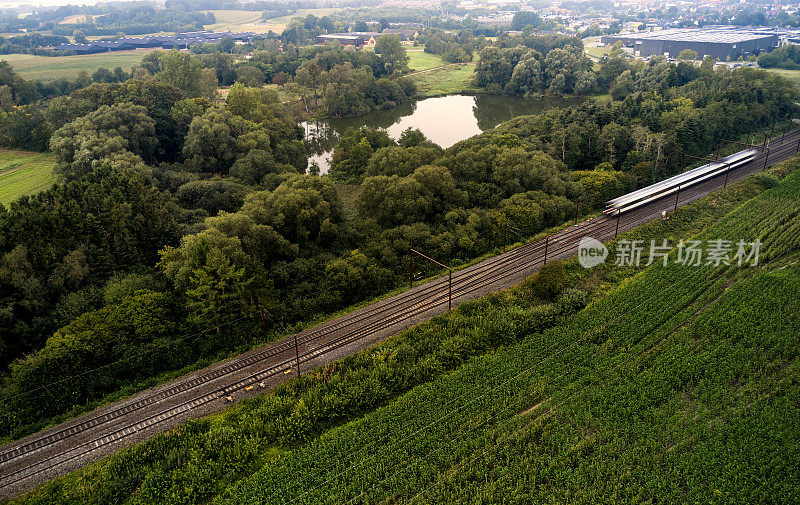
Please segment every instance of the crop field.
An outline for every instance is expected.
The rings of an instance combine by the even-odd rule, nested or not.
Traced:
[[[689,445],[662,445],[693,436],[701,443],[706,421],[715,419],[729,403],[715,401],[718,383],[735,386],[738,396],[724,397],[741,403],[746,414],[752,399],[771,416],[763,388],[782,385],[781,377],[794,372],[790,350],[781,355],[779,345],[797,345],[779,332],[760,348],[750,345],[752,336],[722,334],[718,339],[703,328],[736,327],[738,321],[759,320],[743,309],[731,319],[733,297],[766,292],[763,284],[782,282],[767,305],[753,310],[772,311],[776,322],[797,310],[797,266],[778,269],[798,249],[800,172],[776,189],[765,192],[775,179],[752,177],[679,209],[669,221],[653,221],[621,237],[648,241],[662,237],[685,240],[708,228],[708,236],[741,234],[749,239],[753,230],[764,229],[765,255],[772,262],[764,269],[696,269],[614,267],[585,270],[573,260],[566,263],[569,295],[547,303],[531,301],[524,286],[461,306],[367,351],[309,373],[269,394],[248,400],[223,413],[189,423],[41,487],[12,503],[173,503],[200,502],[247,503],[319,503],[429,501],[444,503],[475,499],[442,493],[473,490],[486,496],[485,503],[500,501],[494,493],[507,493],[522,502],[540,501],[518,495],[542,489],[541,501],[620,501],[625,494],[609,498],[609,489],[631,472],[653,477],[652,461],[637,469],[637,451],[660,449],[694,472],[707,463]],[[758,382],[776,356],[783,359],[780,375]],[[730,363],[756,375],[722,373]],[[678,366],[668,360],[687,351],[687,367]],[[779,437],[798,429],[790,425],[771,433]],[[800,168],[796,162],[782,164],[781,173]],[[719,357],[732,345],[741,355]],[[750,364],[748,354],[769,350]],[[525,434],[535,442],[523,438],[517,451],[515,437]],[[786,461],[794,461],[798,454],[786,450]],[[620,436],[631,444],[608,442]],[[785,414],[796,425],[796,411]],[[515,467],[494,472],[510,461]],[[800,330],[786,324],[785,334]],[[772,335],[770,326],[755,329]],[[661,441],[661,430],[673,439]]]
[[[85,22],[87,19],[94,20],[102,15],[80,14],[76,14],[72,15],[66,17],[58,23],[61,24],[76,24]]]
[[[313,14],[317,17],[332,14],[336,9],[330,8],[319,8],[315,9],[300,9],[294,14],[271,19],[264,21],[260,11],[228,10],[220,10],[202,11],[205,12],[212,12],[216,18],[216,23],[209,25],[205,25],[206,30],[223,31],[251,31],[257,33],[266,33],[270,30],[276,33],[281,33],[292,18],[297,17],[304,17],[309,14]]]
[[[79,55],[56,57],[52,57],[24,54],[14,54],[2,55],[0,59],[8,61],[21,76],[28,80],[36,80],[49,81],[60,77],[73,78],[77,76],[82,69],[90,74],[102,66],[111,70],[118,66],[129,72],[131,67],[140,63],[143,57],[152,50],[142,50],[122,51],[89,55]]]
[[[272,461],[252,478],[233,486],[213,503],[350,503],[641,502],[765,502],[796,503],[800,497],[797,434],[800,430],[800,346],[796,337],[800,330],[800,265],[800,173],[795,172],[782,184],[738,208],[695,238],[762,240],[759,267],[656,265],[635,276],[561,325],[538,332],[525,315],[504,314],[504,326],[490,319],[472,329],[486,340],[507,338],[509,331],[528,334],[521,343],[472,360],[454,372],[410,391],[399,399]]]
[[[50,154],[24,151],[0,150],[0,204],[6,205],[20,196],[33,194],[48,188],[56,181],[53,172],[54,161]]]

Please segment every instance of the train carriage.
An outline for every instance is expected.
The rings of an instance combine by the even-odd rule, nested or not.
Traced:
[[[758,150],[750,149],[722,158],[717,161],[704,165],[611,200],[606,203],[605,214],[613,215],[629,211],[648,204],[658,199],[674,194],[678,191],[700,183],[750,162],[756,157]]]

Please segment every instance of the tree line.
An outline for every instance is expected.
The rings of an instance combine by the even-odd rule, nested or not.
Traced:
[[[573,94],[587,94],[595,90],[596,79],[591,60],[585,56],[580,38],[561,36],[544,36],[527,33],[520,36],[499,38],[495,44],[484,47],[481,51],[473,77],[473,84],[491,94],[526,95],[542,94],[546,92],[554,95]]]

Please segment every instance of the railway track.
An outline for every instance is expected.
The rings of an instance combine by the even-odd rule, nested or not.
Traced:
[[[296,366],[313,365],[329,356],[376,335],[397,331],[448,306],[448,279],[443,277],[298,334],[296,355],[294,337],[245,354],[221,365],[199,372],[153,392],[137,395],[131,400],[96,413],[92,413],[0,448],[0,496],[8,496],[47,478],[51,478],[106,454],[105,449],[132,440],[139,434],[166,428],[217,402],[224,405],[226,396],[242,393],[267,380],[277,382]],[[660,216],[662,211],[686,204],[764,168],[767,161],[778,162],[795,155],[800,141],[800,129],[786,135],[780,143],[773,141],[769,151],[762,150],[753,161],[734,170],[684,190],[676,197],[668,196],[643,207],[618,216],[601,216],[570,227],[552,236],[525,245],[452,274],[452,299],[461,301],[484,294],[494,286],[523,278],[547,261],[576,254],[579,241],[585,236],[605,240]]]

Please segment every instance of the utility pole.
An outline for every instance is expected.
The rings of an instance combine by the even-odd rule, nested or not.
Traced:
[[[507,252],[506,251],[507,236],[508,230],[508,223],[507,219],[504,223],[504,232],[503,249],[503,253]]]
[[[449,271],[448,288],[448,310],[452,310],[452,275],[453,271],[452,268],[438,261],[433,259],[418,251],[414,249],[410,249],[409,254],[412,258],[414,253],[429,261]]]
[[[413,288],[413,252],[412,254],[413,249],[410,249],[409,254],[409,270],[410,274],[409,275],[410,285],[410,289]]]
[[[767,146],[765,160],[763,169],[761,170],[766,170],[768,162],[768,160],[770,152],[769,148]]]
[[[544,257],[543,266],[546,265],[548,252],[549,240],[549,234],[546,238],[545,244]]]
[[[298,378],[301,376],[300,363],[299,357],[298,346],[297,334],[295,334],[294,337],[294,345],[296,357],[296,362],[297,374]]]
[[[674,212],[677,210],[678,200],[680,192],[681,186],[682,185],[679,185],[676,193],[676,197],[675,201]]]
[[[795,152],[795,157],[800,151],[800,140],[798,140],[798,144],[796,149]]]
[[[268,336],[266,320],[265,312],[263,308],[262,308],[260,312],[262,327],[264,335],[264,341],[266,345],[268,342]]]
[[[725,179],[724,183],[723,188],[726,188],[729,176],[730,168],[730,163],[727,163],[726,166]]]
[[[449,269],[449,273],[448,292],[448,310],[451,311],[452,309],[452,273],[453,275],[452,269]]]
[[[618,208],[617,212],[617,216],[615,234],[615,239],[617,238],[618,234],[619,227],[620,221],[620,211]]]
[[[576,208],[575,221],[575,225],[579,224],[578,223],[579,215],[579,211],[580,197],[578,197],[576,201]]]

